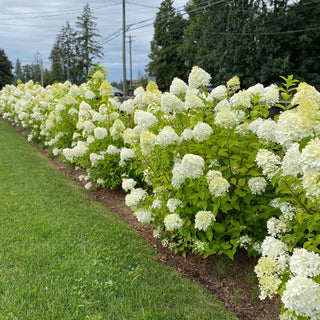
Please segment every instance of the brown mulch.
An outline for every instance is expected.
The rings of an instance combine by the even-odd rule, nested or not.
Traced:
[[[281,307],[281,301],[267,299],[262,301],[258,299],[258,291],[257,282],[253,283],[248,278],[253,272],[254,267],[257,261],[252,258],[248,258],[245,251],[238,252],[230,264],[226,274],[222,276],[217,267],[218,258],[213,256],[204,259],[200,256],[195,254],[188,254],[185,259],[181,254],[176,254],[171,250],[162,246],[161,240],[153,238],[153,227],[146,225],[142,226],[133,214],[131,210],[125,203],[125,197],[126,193],[122,190],[107,190],[102,189],[95,191],[89,191],[95,200],[101,202],[111,211],[119,216],[145,237],[148,242],[158,251],[158,255],[156,259],[161,263],[166,263],[171,265],[179,271],[185,278],[195,280],[212,292],[216,297],[222,301],[227,308],[235,313],[240,320],[278,320]],[[50,159],[58,170],[67,175],[83,187],[86,182],[79,181],[78,176],[83,173],[74,170],[70,170],[67,165],[62,162],[57,158]],[[13,126],[18,133],[23,135],[23,129],[15,126]],[[43,154],[47,154],[46,150],[38,148]],[[9,121],[5,121],[10,125],[13,125]]]

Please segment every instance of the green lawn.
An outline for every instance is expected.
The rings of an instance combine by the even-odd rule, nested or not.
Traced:
[[[235,315],[225,309],[223,305],[213,295],[196,283],[186,280],[173,268],[154,260],[157,253],[143,238],[117,216],[92,199],[89,194],[70,179],[58,172],[48,159],[4,122],[0,118],[0,319],[35,320],[64,319],[171,319],[236,319]]]

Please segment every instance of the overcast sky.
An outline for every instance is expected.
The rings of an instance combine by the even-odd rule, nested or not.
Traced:
[[[62,27],[69,21],[72,28],[76,28],[75,23],[77,17],[81,15],[84,6],[88,2],[93,15],[96,19],[97,28],[101,36],[98,40],[104,41],[103,48],[104,57],[99,58],[99,62],[109,71],[109,80],[118,82],[123,78],[122,57],[122,35],[121,31],[122,27],[122,0],[0,0],[0,49],[3,49],[14,66],[18,57],[22,65],[33,63],[35,54],[39,52],[42,58],[45,68],[50,69],[51,64],[48,58],[54,42]],[[139,73],[143,75],[145,67],[149,61],[148,56],[150,52],[150,42],[153,36],[153,28],[152,24],[162,0],[126,0],[126,25],[130,26],[126,36],[132,35],[132,63],[133,79],[137,78]],[[181,12],[187,0],[174,0],[174,6]],[[127,42],[127,79],[130,79],[129,54],[129,46]],[[112,34],[117,37],[112,40]]]

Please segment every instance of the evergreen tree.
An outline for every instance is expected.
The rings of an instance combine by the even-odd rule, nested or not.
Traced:
[[[21,79],[19,80],[23,80],[23,72],[20,60],[18,59],[17,58],[14,70],[14,72],[16,80]]]
[[[183,44],[183,33],[187,23],[175,9],[172,0],[165,0],[161,3],[154,22],[154,32],[153,39],[151,42],[151,53],[148,55],[151,60],[148,65],[146,71],[152,76],[156,77],[156,81],[159,86],[168,87],[171,83],[174,77],[178,77],[185,80],[187,76],[187,70],[184,57],[179,51],[179,47]]]
[[[66,79],[70,81],[74,80],[73,79],[74,70],[76,61],[76,31],[70,26],[69,22],[66,22],[66,24],[61,30],[59,35],[58,36],[57,40],[60,46],[63,63],[64,71],[66,75]]]
[[[34,60],[32,66],[31,64],[32,75],[31,79],[36,83],[37,81],[40,85],[41,84],[42,76],[43,69],[42,71],[43,66],[43,63],[41,55],[39,52],[36,52],[34,56]]]
[[[30,79],[31,81],[33,77],[33,74],[32,69],[33,69],[32,65],[28,64],[27,64],[23,66],[22,65],[23,75],[23,82],[27,83]]]
[[[54,43],[54,44],[51,50],[51,52],[49,58],[51,61],[51,78],[53,82],[61,82],[66,80],[66,76],[64,72],[64,67],[63,54],[62,49],[58,40]]]
[[[0,89],[4,87],[7,84],[12,84],[14,80],[14,75],[13,77],[12,71],[13,67],[11,62],[8,58],[4,50],[2,49],[0,49]]]
[[[84,8],[81,16],[77,17],[76,25],[78,29],[77,30],[77,37],[76,39],[77,43],[76,48],[78,61],[77,62],[77,81],[82,82],[86,80],[89,74],[90,70],[94,63],[93,62],[94,58],[101,57],[103,56],[102,47],[97,43],[99,42],[95,39],[102,36],[98,32],[96,27],[97,25],[94,21],[95,17],[92,15],[91,10],[88,3],[87,3]]]

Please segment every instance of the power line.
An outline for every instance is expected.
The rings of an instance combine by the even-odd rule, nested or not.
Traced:
[[[126,1],[127,4],[129,4],[143,7],[155,9],[158,9],[158,7],[151,6],[147,5],[144,5],[132,2]]]
[[[68,9],[70,10],[53,11],[33,12],[18,12],[20,13],[1,12],[0,14],[6,14],[4,15],[11,14],[17,14],[32,15],[34,16],[6,17],[0,17],[0,20],[21,20],[30,19],[47,18],[61,16],[82,12],[83,9]],[[90,8],[93,11],[103,8],[118,5],[122,3],[120,2],[119,2],[107,5],[103,5]],[[39,13],[44,15],[38,15]]]

